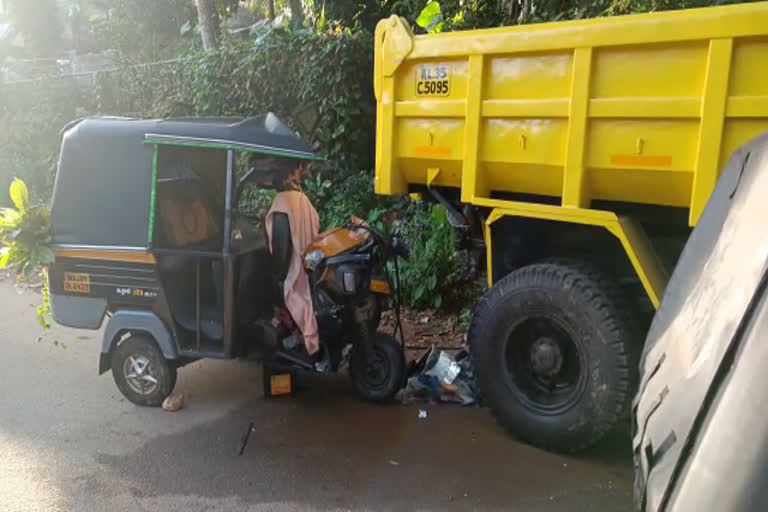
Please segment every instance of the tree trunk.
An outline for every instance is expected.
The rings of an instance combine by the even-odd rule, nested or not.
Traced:
[[[216,49],[219,29],[218,18],[214,3],[214,0],[196,0],[198,13],[198,21],[200,29],[203,46],[206,51],[212,51]]]
[[[523,24],[527,22],[530,17],[531,11],[531,4],[530,0],[507,0],[507,13],[509,21],[513,21],[519,24]]]
[[[522,0],[522,6],[520,15],[518,19],[518,24],[522,24],[527,23],[530,16],[530,11],[531,7],[530,4],[530,0]]]
[[[289,0],[289,4],[291,12],[291,18],[293,26],[302,26],[304,19],[302,0]]]
[[[275,4],[274,0],[268,0],[268,12],[270,22],[275,20]]]

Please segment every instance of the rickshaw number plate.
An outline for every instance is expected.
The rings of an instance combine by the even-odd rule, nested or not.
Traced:
[[[90,275],[86,273],[79,273],[65,272],[64,275],[63,287],[65,292],[83,293],[81,294],[91,293],[91,286]]]
[[[390,294],[390,289],[389,285],[387,281],[377,280],[373,279],[370,283],[370,287],[371,291],[375,293],[386,294]]]
[[[270,390],[272,395],[282,395],[291,393],[291,374],[280,374],[278,375],[272,375],[270,379]]]

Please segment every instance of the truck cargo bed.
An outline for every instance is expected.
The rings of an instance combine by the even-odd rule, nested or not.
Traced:
[[[480,206],[504,207],[500,192],[553,197],[563,207],[590,208],[592,201],[603,200],[689,208],[689,225],[694,225],[716,182],[718,173],[734,149],[768,128],[768,2],[741,5],[420,36],[414,36],[400,17],[381,21],[376,32],[375,90],[378,103],[376,191],[383,194],[406,193],[414,184],[461,188],[461,201]]]

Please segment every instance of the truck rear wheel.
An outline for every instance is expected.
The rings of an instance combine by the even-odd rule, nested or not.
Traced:
[[[469,332],[472,357],[484,398],[501,425],[526,442],[548,449],[564,452],[575,452],[593,445],[611,431],[628,408],[636,380],[636,361],[639,344],[637,331],[621,292],[613,282],[591,266],[569,261],[531,265],[520,269],[502,279],[489,290],[476,307]]]

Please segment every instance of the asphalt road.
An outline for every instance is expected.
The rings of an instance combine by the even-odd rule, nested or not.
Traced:
[[[594,452],[576,459],[546,453],[513,441],[498,428],[486,410],[445,406],[428,408],[428,418],[418,420],[418,406],[375,406],[358,401],[342,378],[311,380],[295,398],[263,400],[259,366],[231,361],[202,361],[180,370],[177,388],[186,395],[186,408],[176,413],[137,407],[121,398],[109,374],[97,376],[99,333],[55,327],[45,334],[36,324],[34,306],[40,297],[30,292],[19,294],[9,283],[0,283],[0,508],[4,511],[105,511],[386,510],[631,511],[631,471],[628,434],[618,434]],[[242,457],[237,454],[242,437],[251,421],[255,425]]]

